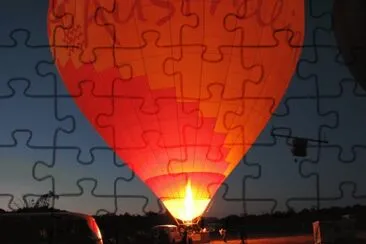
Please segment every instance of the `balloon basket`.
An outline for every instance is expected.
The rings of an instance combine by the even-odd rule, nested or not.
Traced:
[[[173,216],[174,219],[178,226],[187,227],[198,226],[198,225],[201,220],[203,216],[204,215],[208,213],[208,212],[211,208],[213,204],[213,201],[210,201],[210,202],[205,210],[202,214],[202,215],[197,217],[192,220],[186,221],[178,219]]]

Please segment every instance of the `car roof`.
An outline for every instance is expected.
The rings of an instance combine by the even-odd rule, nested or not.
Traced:
[[[176,225],[166,224],[164,225],[157,225],[152,228],[158,228],[169,227],[167,228],[172,227],[178,227]]]

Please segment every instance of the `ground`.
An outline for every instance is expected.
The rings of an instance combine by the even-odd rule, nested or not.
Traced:
[[[287,243],[296,244],[311,244],[313,243],[313,239],[312,235],[307,235],[305,236],[299,236],[283,237],[263,238],[254,239],[250,239],[246,241],[246,244],[289,244]],[[226,243],[231,244],[240,244],[240,240],[230,240]],[[222,241],[211,241],[211,244],[220,244],[225,243]]]

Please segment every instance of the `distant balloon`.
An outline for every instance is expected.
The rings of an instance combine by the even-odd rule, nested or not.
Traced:
[[[100,135],[161,200],[169,212],[178,220],[189,221],[203,214],[216,191],[250,148],[267,123],[286,91],[298,61],[304,36],[304,2],[300,0],[227,0],[223,1],[201,0],[190,1],[184,0],[126,0],[120,1],[98,0],[50,1],[48,29],[50,43],[57,67],[68,90],[83,113]]]
[[[343,58],[355,79],[361,86],[366,91],[366,18],[366,0],[334,0],[333,16],[334,22],[334,31],[337,42]]]

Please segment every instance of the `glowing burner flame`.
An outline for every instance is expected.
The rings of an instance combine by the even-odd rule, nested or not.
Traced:
[[[186,188],[186,192],[184,201],[185,209],[185,214],[184,219],[181,220],[188,221],[193,220],[194,216],[193,217],[194,211],[194,204],[193,195],[192,191],[191,184],[190,180],[188,180]]]
[[[176,218],[182,221],[186,222],[190,222],[194,219],[202,215],[208,206],[211,199],[208,198],[204,199],[195,199],[192,189],[190,180],[188,180],[185,191],[185,195],[184,199],[180,198],[181,199],[174,199],[164,200],[163,202],[169,212]]]

